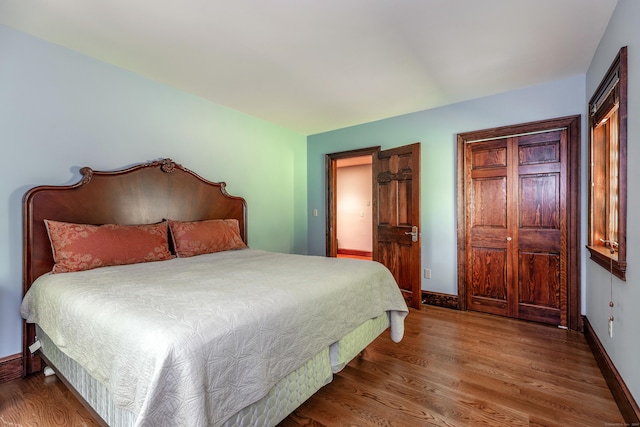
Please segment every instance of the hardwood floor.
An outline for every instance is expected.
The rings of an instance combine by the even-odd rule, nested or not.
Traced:
[[[393,343],[386,332],[321,390],[281,423],[280,427],[305,426],[551,426],[604,426],[625,425],[583,335],[562,329],[484,314],[425,306],[422,311],[412,310],[405,324],[405,337],[400,344]],[[16,380],[0,385],[0,426],[92,426],[97,425],[58,379],[37,374],[24,380]]]
[[[337,254],[336,257],[339,258],[349,258],[356,259],[367,260],[371,261],[373,257],[369,256],[365,256],[346,254]]]
[[[618,409],[582,334],[553,327],[478,313],[424,306],[422,311],[412,311],[406,321],[405,337],[401,343],[395,345],[385,333],[326,386],[281,423],[280,427],[303,426],[602,426],[625,425]]]
[[[14,380],[0,385],[0,427],[48,427],[55,426],[92,427],[101,425],[92,418],[90,414],[56,376],[45,377],[41,372],[24,379]]]

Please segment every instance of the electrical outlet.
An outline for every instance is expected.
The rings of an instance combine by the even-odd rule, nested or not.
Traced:
[[[33,354],[41,348],[41,344],[39,340],[36,340],[35,342],[28,347],[30,351],[31,354]]]
[[[431,277],[431,269],[424,269],[424,278],[426,279],[430,279]]]

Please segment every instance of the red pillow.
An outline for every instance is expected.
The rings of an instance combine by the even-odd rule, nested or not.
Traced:
[[[109,224],[98,226],[94,225],[66,223],[49,220],[44,220],[50,239],[55,263],[52,273],[58,273],[87,270],[106,266],[130,264],[154,261],[166,260],[173,257],[169,250],[167,222],[145,225],[123,225]]]
[[[184,222],[169,220],[169,225],[176,253],[178,257],[189,257],[202,254],[245,248],[247,247],[240,235],[238,219],[223,219],[221,220],[208,220],[192,222]]]

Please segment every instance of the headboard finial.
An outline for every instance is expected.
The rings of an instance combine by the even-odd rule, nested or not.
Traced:
[[[161,170],[166,173],[172,173],[175,169],[177,165],[176,164],[172,159],[168,158],[161,160]]]
[[[90,182],[92,178],[94,172],[93,171],[90,167],[81,167],[80,172],[83,176],[81,180],[81,184],[84,185]]]

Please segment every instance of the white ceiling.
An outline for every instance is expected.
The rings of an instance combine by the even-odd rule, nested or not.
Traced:
[[[305,134],[317,133],[520,88],[585,73],[618,0],[179,0],[0,0],[0,23],[221,104]]]

